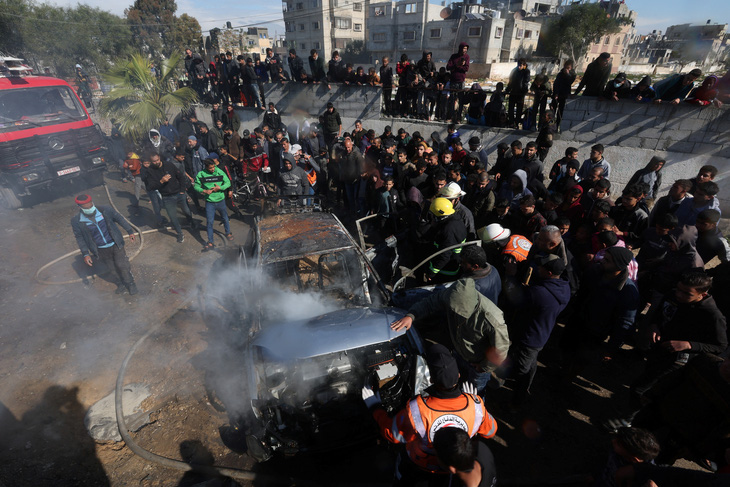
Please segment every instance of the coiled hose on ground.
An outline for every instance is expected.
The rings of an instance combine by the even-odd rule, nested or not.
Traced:
[[[39,268],[34,277],[38,283],[46,285],[56,285],[69,284],[81,282],[85,279],[79,278],[63,281],[52,281],[40,278],[40,276],[43,271],[55,264],[65,259],[78,255],[80,255],[81,251],[77,249],[77,250],[70,252],[59,257]],[[129,261],[132,261],[142,250],[144,246],[144,235],[150,233],[158,232],[161,229],[156,229],[143,231],[133,223],[129,222],[132,227],[140,235],[140,242],[139,246],[131,256],[129,256]],[[104,182],[104,186],[109,202],[116,212],[118,212],[118,210],[112,199],[107,185]],[[97,274],[93,274],[88,277],[93,277]],[[128,237],[126,234],[124,238]]]

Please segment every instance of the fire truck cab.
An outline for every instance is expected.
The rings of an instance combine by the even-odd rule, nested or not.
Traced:
[[[73,89],[66,81],[57,78],[32,75],[29,67],[16,58],[0,57],[0,202],[5,208],[14,209],[22,206],[22,198],[33,193],[43,193],[61,186],[71,184],[97,185],[102,183],[106,152],[104,135],[98,125],[94,123]]]

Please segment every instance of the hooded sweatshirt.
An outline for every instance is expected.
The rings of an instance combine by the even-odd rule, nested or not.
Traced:
[[[469,45],[465,42],[460,42],[457,53],[452,54],[447,64],[446,69],[451,72],[451,83],[463,83],[466,77],[466,74],[469,69],[470,58],[468,52],[462,55],[461,53],[464,46],[469,47]]]
[[[522,189],[517,192],[514,192],[511,187],[509,179],[503,183],[498,195],[496,199],[507,199],[510,203],[510,207],[512,211],[519,211],[520,199],[524,196],[533,194],[527,187],[527,174],[523,169],[519,169],[514,172],[510,178],[514,176],[518,177],[522,184]]]
[[[446,313],[447,325],[454,349],[463,359],[470,363],[478,364],[489,373],[498,366],[487,359],[487,352],[496,352],[500,357],[505,357],[510,345],[509,335],[502,311],[493,303],[477,291],[473,279],[467,278],[459,280],[448,288],[434,292],[427,298],[420,301],[411,307],[408,314],[415,321],[438,312]]]

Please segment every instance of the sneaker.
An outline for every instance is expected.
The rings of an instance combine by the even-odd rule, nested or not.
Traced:
[[[183,243],[184,241],[184,236],[185,235],[181,234],[177,236],[177,243]]]
[[[130,295],[136,295],[138,292],[138,290],[136,285],[133,281],[127,288],[128,290]]]

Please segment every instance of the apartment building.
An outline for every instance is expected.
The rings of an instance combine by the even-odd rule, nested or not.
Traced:
[[[286,43],[288,48],[295,48],[302,57],[306,57],[311,49],[317,49],[325,59],[329,59],[334,50],[344,50],[349,43],[358,40],[365,41],[366,16],[368,0],[284,0],[282,4],[286,35]]]

